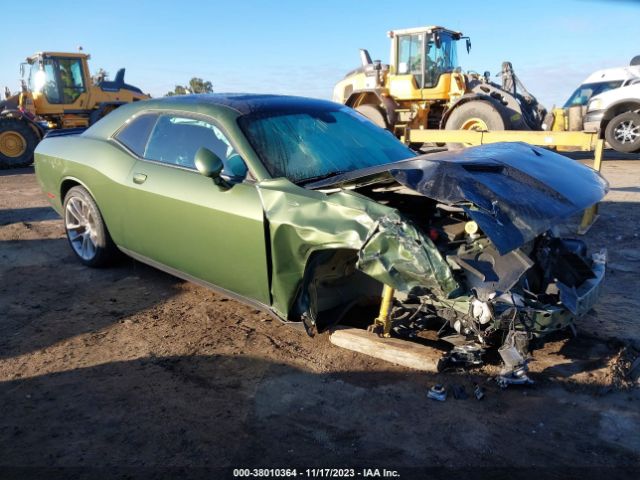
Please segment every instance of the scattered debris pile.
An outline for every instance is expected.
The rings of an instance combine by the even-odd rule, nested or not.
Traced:
[[[498,351],[504,363],[504,367],[496,380],[498,384],[502,389],[512,385],[532,384],[533,382],[528,375],[528,362],[527,353],[529,345],[529,336],[527,332],[510,330],[503,344]]]
[[[616,389],[627,389],[640,386],[640,352],[636,349],[628,345],[621,347],[618,353],[612,359],[610,363],[610,385]]]
[[[428,390],[427,397],[434,400],[443,402],[446,401],[449,391],[445,385],[441,384],[436,384]],[[465,388],[464,385],[458,384],[451,385],[451,393],[456,400],[465,400],[469,397]],[[479,384],[474,382],[473,385],[473,396],[479,401],[485,397],[485,393],[483,388]]]

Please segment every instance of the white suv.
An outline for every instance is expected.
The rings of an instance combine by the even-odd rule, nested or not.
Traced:
[[[592,97],[588,103],[586,116],[584,118],[584,130],[604,132],[604,137],[611,147],[617,151],[626,153],[633,152],[640,152],[640,78],[630,85],[610,90]]]

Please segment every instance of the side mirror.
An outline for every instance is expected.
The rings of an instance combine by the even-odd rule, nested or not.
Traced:
[[[223,164],[221,159],[213,152],[205,147],[201,147],[195,154],[194,161],[197,170],[204,176],[215,179],[219,178],[220,174],[223,169]]]

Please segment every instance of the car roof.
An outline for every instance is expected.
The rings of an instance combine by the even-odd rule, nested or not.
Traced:
[[[156,110],[179,111],[211,115],[224,123],[234,122],[240,116],[255,113],[263,113],[283,111],[297,111],[311,109],[337,109],[345,106],[325,100],[302,97],[283,95],[244,93],[215,93],[206,94],[177,95],[138,101],[121,106],[111,113],[101,121],[90,127],[83,135],[89,137],[108,138],[124,124],[131,117],[147,110],[151,111]]]
[[[275,111],[290,108],[329,107],[338,105],[326,100],[286,95],[265,94],[257,93],[214,93],[210,94],[196,94],[171,96],[146,101],[153,104],[154,108],[173,108],[177,106],[187,107],[192,105],[218,107],[232,109],[242,115],[253,113]]]

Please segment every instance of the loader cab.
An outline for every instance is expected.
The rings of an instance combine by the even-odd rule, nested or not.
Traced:
[[[27,59],[27,66],[24,70],[27,76],[26,83],[38,110],[44,113],[54,113],[64,107],[72,106],[83,109],[83,100],[91,87],[90,82],[87,63],[88,55],[75,53],[39,53]]]
[[[457,52],[457,43],[463,38],[467,40],[467,50],[470,50],[470,40],[461,33],[445,29],[441,27],[424,27],[392,31],[387,34],[391,39],[391,71],[389,77],[390,89],[393,96],[403,99],[411,99],[448,100],[452,74],[460,71]]]

